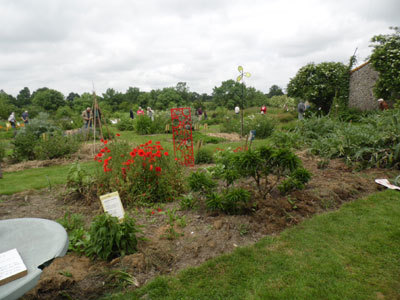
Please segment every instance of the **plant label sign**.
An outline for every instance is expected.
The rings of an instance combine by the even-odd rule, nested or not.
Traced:
[[[121,221],[124,217],[125,212],[119,196],[118,192],[114,192],[112,193],[111,193],[100,196],[100,198],[104,211],[112,216],[117,217]]]
[[[27,275],[27,269],[22,259],[17,250],[15,248],[5,252],[0,253],[0,285],[2,285]]]

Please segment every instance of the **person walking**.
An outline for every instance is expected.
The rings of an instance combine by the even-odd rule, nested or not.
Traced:
[[[138,110],[137,111],[137,116],[145,115],[144,114],[144,113],[143,109],[139,106]]]
[[[132,109],[130,109],[130,119],[134,119],[134,113]]]
[[[379,100],[378,98],[379,108],[381,111],[388,110],[389,106],[388,108],[388,105],[386,101],[383,100],[385,99],[380,98]]]
[[[84,122],[85,128],[92,127],[92,114],[91,109],[90,107],[86,107],[88,108],[82,112],[82,117]]]
[[[16,127],[16,123],[15,114],[16,113],[12,112],[9,117],[8,120],[8,121],[11,125],[11,126],[14,130]]]
[[[297,107],[298,113],[298,118],[299,120],[303,120],[304,118],[305,106],[304,102],[300,101]]]
[[[201,107],[200,107],[197,109],[198,121],[201,121],[202,120],[202,116],[203,112]]]
[[[29,122],[28,113],[27,109],[23,114],[22,112],[22,119],[24,123],[24,125],[27,125]]]
[[[267,111],[267,109],[265,105],[264,104],[261,108],[260,113],[261,111],[261,114],[265,115]]]
[[[154,111],[150,108],[152,107],[147,107],[147,116],[150,117],[151,120],[154,121]]]

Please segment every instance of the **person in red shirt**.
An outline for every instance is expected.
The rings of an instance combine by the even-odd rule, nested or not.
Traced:
[[[264,104],[261,108],[261,114],[266,114],[267,110],[266,106]]]
[[[381,111],[386,110],[388,109],[388,105],[384,99],[380,98],[382,99],[378,99],[379,107],[379,108]]]
[[[138,116],[143,115],[144,115],[144,112],[142,108],[140,106],[138,110],[137,109],[137,114]]]

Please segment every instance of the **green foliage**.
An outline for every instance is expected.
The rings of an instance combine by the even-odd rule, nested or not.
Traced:
[[[197,199],[192,195],[194,194],[190,193],[188,194],[183,196],[180,202],[180,210],[186,210],[195,208],[195,207],[197,204]]]
[[[287,88],[288,96],[307,100],[315,104],[316,107],[321,107],[324,112],[328,113],[335,95],[344,106],[346,106],[348,101],[349,81],[349,67],[341,63],[329,62],[324,62],[317,65],[313,63],[308,64],[300,69],[297,73],[295,77],[290,80]]]
[[[202,172],[201,170],[197,170],[196,172],[192,172],[188,178],[188,181],[190,189],[195,192],[200,192],[207,193],[213,189],[217,186],[217,183],[211,178],[210,174],[206,172]]]
[[[399,27],[391,27],[394,31],[393,33],[385,35],[379,35],[375,36],[371,39],[373,50],[370,60],[375,70],[379,71],[379,77],[375,86],[374,92],[377,97],[392,100],[400,99],[400,32]]]
[[[212,163],[214,162],[213,153],[210,149],[203,148],[199,148],[195,155],[195,164],[203,164],[201,163],[207,164]]]
[[[103,214],[95,217],[91,225],[89,232],[90,237],[85,251],[86,255],[92,258],[98,258],[104,260],[110,260],[116,257],[135,253],[137,250],[137,242],[136,233],[140,232],[135,223],[134,219],[126,215],[123,221],[119,222],[118,218],[111,216],[107,214]]]
[[[282,95],[278,96],[273,96],[273,97],[268,99],[266,103],[267,103],[267,106],[282,108],[286,105],[287,108],[292,110],[296,108],[296,103],[294,98],[289,97],[286,95]]]
[[[216,193],[211,193],[207,195],[206,200],[206,205],[209,210],[219,210],[229,214],[239,214],[244,212],[247,205],[250,199],[250,192],[242,188],[230,188],[220,194]]]
[[[117,129],[121,131],[132,131],[134,128],[134,120],[133,120],[128,117],[122,117],[117,124]]]
[[[78,162],[74,162],[76,163],[73,163],[68,171],[67,176],[66,186],[70,192],[75,192],[79,194],[77,195],[83,196],[87,195],[93,182],[92,178],[88,172],[82,168],[80,163]]]
[[[278,131],[274,131],[271,137],[272,144],[279,148],[293,148],[298,149],[302,145],[301,138],[300,134],[297,132],[290,132],[280,131],[276,130]]]
[[[300,180],[300,174],[305,175],[301,168],[301,161],[293,152],[285,148],[275,148],[263,146],[255,150],[251,150],[243,152],[233,152],[227,151],[223,153],[219,153],[216,157],[216,166],[209,168],[211,173],[214,178],[224,179],[226,182],[226,186],[232,185],[237,179],[250,177],[254,179],[259,193],[261,197],[265,198],[280,181],[283,177],[297,176],[293,178]]]
[[[53,112],[57,110],[60,106],[62,106],[66,105],[63,94],[55,90],[51,89],[45,89],[47,90],[42,90],[34,93],[32,96],[32,103],[43,108],[44,110]]]
[[[82,214],[71,214],[68,210],[61,219],[57,219],[57,222],[61,224],[66,230],[68,234],[69,244],[68,250],[73,252],[80,253],[84,253],[85,248],[87,240],[88,233],[84,228],[84,222]]]
[[[60,133],[55,133],[45,139],[40,139],[35,145],[33,150],[35,158],[40,160],[51,159],[69,156],[74,153],[79,149],[79,141],[76,137],[70,136],[64,136]]]
[[[244,123],[243,127],[244,132],[248,134],[252,130],[256,130],[256,137],[261,139],[269,137],[272,133],[275,126],[275,121],[266,115],[260,115],[249,115],[244,118]],[[241,123],[240,118],[234,117],[231,118],[227,117],[221,127],[221,131],[230,133],[231,132],[235,132],[240,134],[241,130]]]
[[[1,142],[0,143],[0,164],[3,161],[6,156],[5,145],[5,143]]]
[[[311,178],[311,173],[307,170],[304,168],[299,168],[292,172],[289,177],[281,182],[282,183],[278,185],[278,188],[281,193],[282,194],[286,194],[294,190],[299,190],[303,189],[305,185]]]
[[[193,141],[196,142],[201,140],[203,143],[204,144],[217,144],[226,141],[224,138],[211,136],[204,134],[198,131],[192,131],[192,133]]]
[[[271,98],[275,96],[280,96],[284,95],[283,90],[282,92],[282,88],[280,88],[280,87],[276,85],[272,85],[269,90],[269,93],[267,95],[268,98]]]

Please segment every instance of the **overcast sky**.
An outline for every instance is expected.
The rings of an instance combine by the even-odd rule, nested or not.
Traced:
[[[346,63],[358,46],[357,57],[360,65],[371,52],[370,41],[372,35],[390,33],[389,26],[400,26],[400,0],[276,0],[252,0],[244,1],[228,0],[58,0],[0,0],[0,88],[15,96],[25,85],[32,91],[44,86],[59,90],[65,95],[72,91],[80,93],[92,91],[92,81],[98,95],[110,87],[124,93],[129,86],[147,90],[174,86],[181,81],[187,83],[191,91],[211,94],[214,87],[229,79],[234,79],[238,75],[237,66],[241,65],[253,75],[247,80],[247,84],[265,92],[274,84],[284,88],[300,67],[310,62],[336,61]]]

